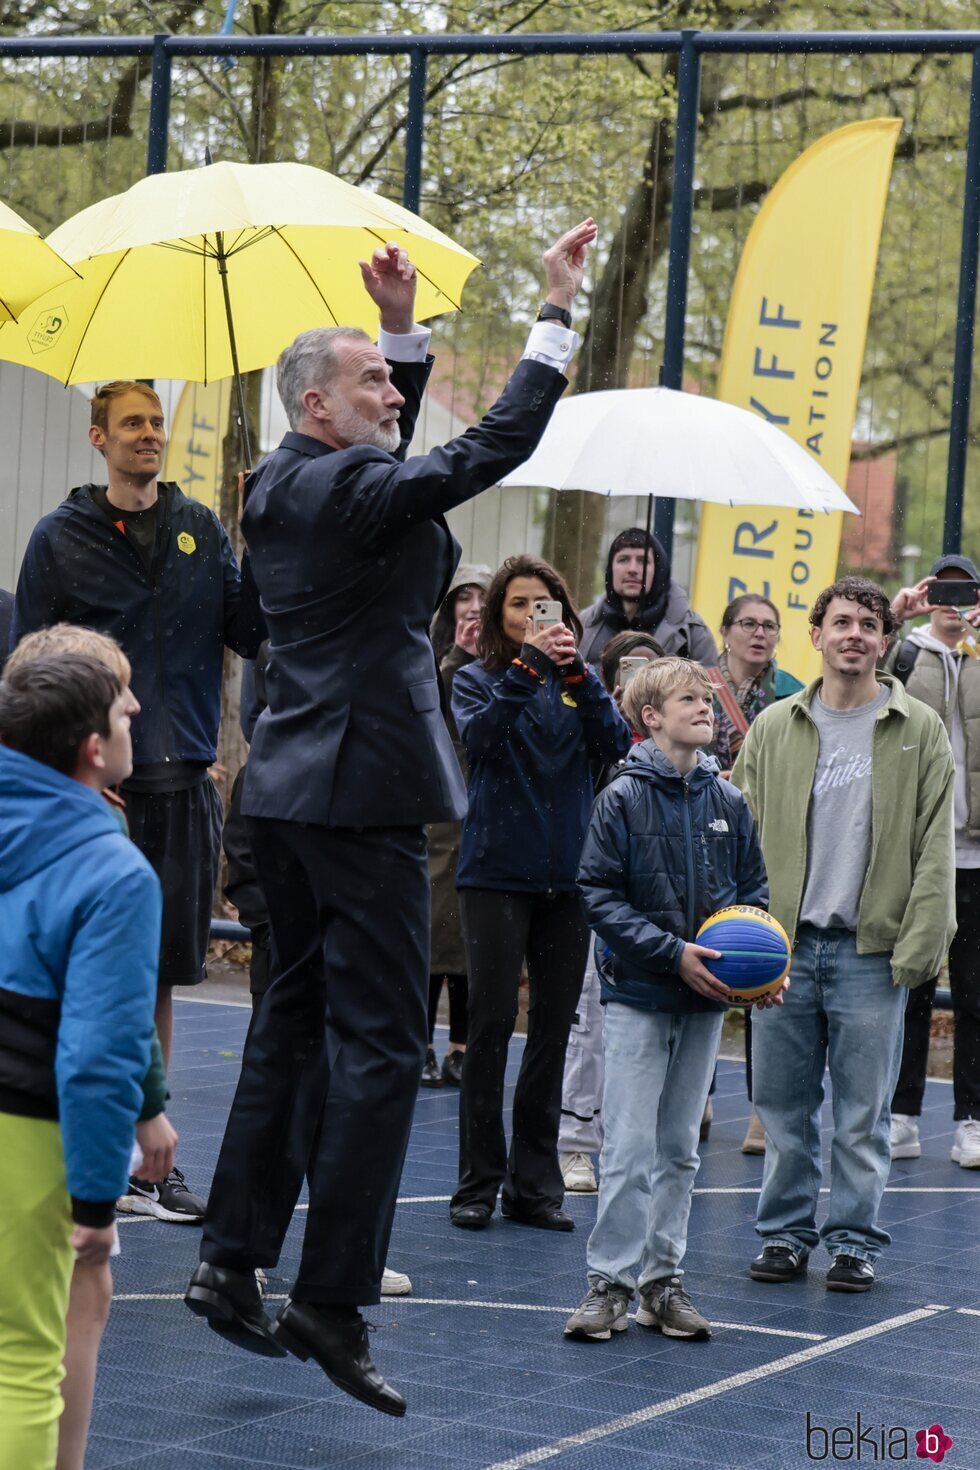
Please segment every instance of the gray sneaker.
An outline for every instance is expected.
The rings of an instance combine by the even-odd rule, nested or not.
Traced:
[[[683,1289],[681,1278],[675,1276],[655,1281],[640,1290],[636,1320],[639,1325],[660,1330],[666,1336],[682,1338],[710,1338],[712,1326],[697,1310]]]
[[[602,1341],[610,1339],[612,1333],[626,1330],[628,1323],[627,1309],[630,1295],[625,1289],[602,1280],[590,1286],[588,1293],[564,1326],[564,1336],[584,1340]]]

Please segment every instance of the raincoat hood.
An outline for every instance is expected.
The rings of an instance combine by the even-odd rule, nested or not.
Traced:
[[[119,833],[119,823],[99,794],[71,778],[19,752],[0,746],[0,892],[7,892],[69,854],[78,852],[80,861],[84,861],[80,850],[96,838]]]

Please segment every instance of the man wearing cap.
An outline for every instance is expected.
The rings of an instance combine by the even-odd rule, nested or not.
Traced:
[[[980,656],[980,595],[960,606],[936,605],[929,601],[932,580],[980,582],[980,572],[970,557],[946,554],[934,561],[928,577],[897,594],[890,609],[897,622],[924,614],[930,620],[894,642],[884,666],[905,684],[909,694],[929,705],[942,717],[949,735],[955,764],[954,800],[957,932],[949,951],[950,982],[955,1019],[953,1081],[955,1136],[950,1159],[964,1168],[980,1168]],[[917,1158],[921,1153],[918,1128],[925,1086],[932,1004],[936,980],[909,993],[901,1071],[892,1105],[891,1142],[893,1159]]]

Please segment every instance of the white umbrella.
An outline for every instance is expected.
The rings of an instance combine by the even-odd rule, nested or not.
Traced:
[[[507,486],[538,486],[589,491],[609,495],[641,495],[738,505],[792,507],[812,511],[860,511],[810,453],[767,420],[745,409],[699,395],[659,387],[578,394],[560,401],[536,450],[529,459],[500,483]]]

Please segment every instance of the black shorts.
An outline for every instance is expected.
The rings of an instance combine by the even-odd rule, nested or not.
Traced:
[[[215,889],[218,881],[223,810],[221,798],[211,777],[189,789],[165,793],[124,792],[130,835],[160,878],[163,896],[159,983],[170,986],[196,985],[206,978],[205,965]]]

